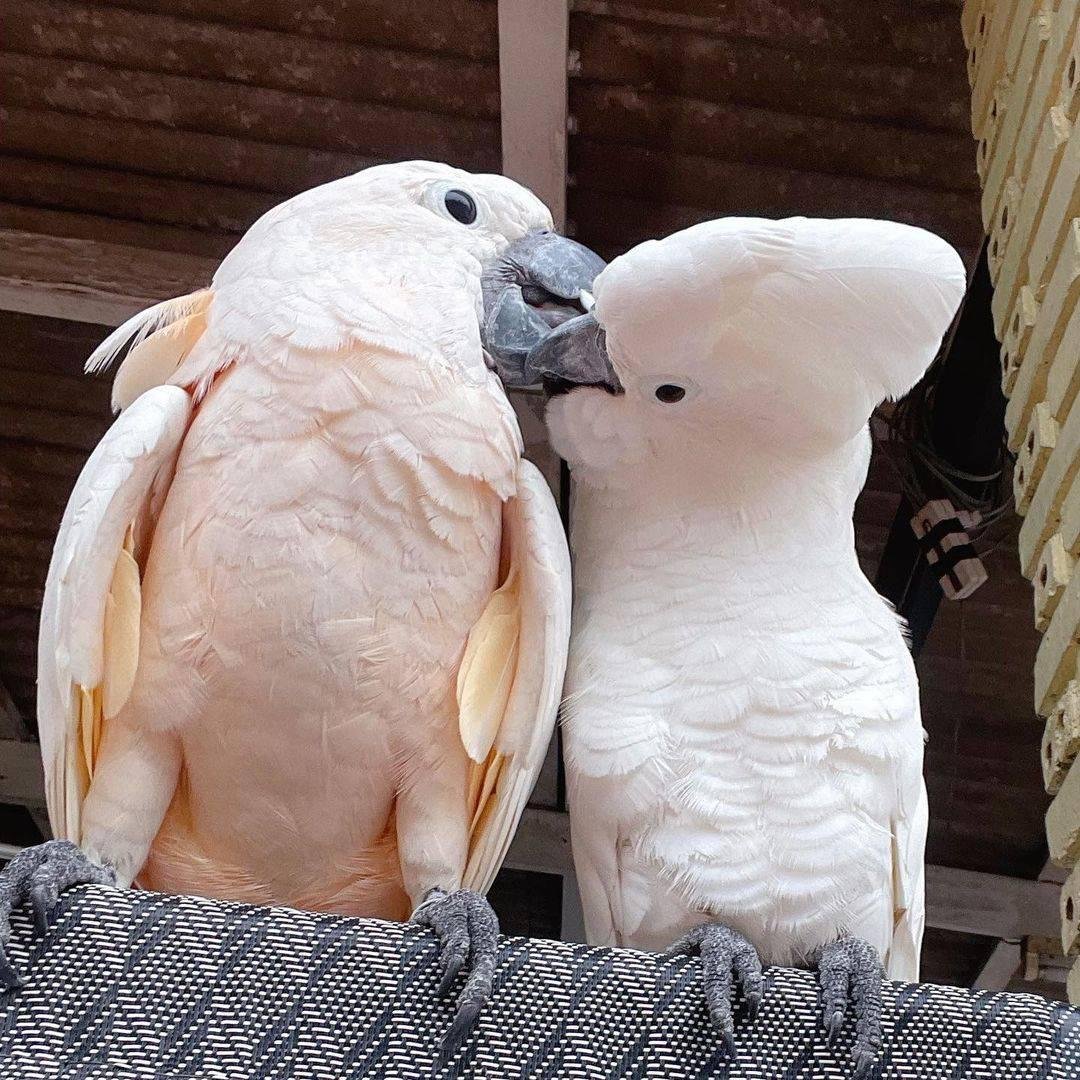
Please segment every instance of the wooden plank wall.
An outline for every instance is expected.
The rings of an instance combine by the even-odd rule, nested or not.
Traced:
[[[5,346],[0,354],[0,557],[4,570],[0,584],[0,677],[32,732],[36,728],[35,691],[37,627],[45,576],[56,532],[74,480],[111,421],[109,402],[110,377],[87,377],[81,372],[84,359],[107,332],[103,328],[0,311],[0,332]]]
[[[787,0],[750,4],[706,4],[698,0],[578,0],[572,5],[568,214],[583,239],[607,257],[639,242],[720,214],[884,217],[936,230],[972,260],[982,239],[977,210],[978,179],[970,155],[964,56],[955,3],[900,0]]]
[[[1046,719],[1041,753],[1046,789],[1055,796],[1045,819],[1052,859],[1069,868],[1080,863],[1080,680],[1080,574],[1074,571],[1080,548],[1080,286],[1080,6],[1077,0],[966,0],[962,21],[971,91],[971,129],[977,141],[976,159],[982,186],[982,218],[989,240],[990,272],[995,285],[993,312],[1001,349],[1003,387],[1009,396],[1006,423],[1010,445],[1017,455],[1014,483],[1018,510],[1026,516],[1018,538],[1021,566],[1033,585],[1034,621],[1043,634],[1034,662],[1035,710]],[[1062,888],[1062,943],[1067,955],[1078,951],[1080,943],[1080,871],[1076,869]],[[1080,1003],[1080,960],[1070,978],[1070,998]]]
[[[314,5],[268,0],[128,0],[119,3],[68,0],[23,0],[5,21],[0,51],[0,227],[220,257],[257,216],[284,197],[384,159],[435,158],[475,170],[498,171],[500,162],[497,17],[495,0],[443,0],[430,4],[401,4],[393,0],[326,0]]]

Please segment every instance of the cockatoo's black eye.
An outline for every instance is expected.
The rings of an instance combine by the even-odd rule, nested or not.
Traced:
[[[459,189],[450,189],[445,194],[443,198],[445,208],[452,217],[461,223],[467,225],[474,223],[477,217],[477,209],[474,199],[467,193]]]
[[[686,395],[686,390],[682,387],[674,384],[666,383],[657,387],[655,391],[655,396],[660,402],[668,404],[680,402]]]

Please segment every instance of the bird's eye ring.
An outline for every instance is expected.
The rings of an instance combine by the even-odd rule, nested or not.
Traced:
[[[664,383],[655,388],[654,394],[657,400],[665,404],[673,404],[681,401],[686,395],[686,388],[672,383]]]
[[[471,225],[477,220],[477,209],[475,201],[471,195],[460,189],[448,189],[443,196],[443,204],[448,214],[463,225]]]

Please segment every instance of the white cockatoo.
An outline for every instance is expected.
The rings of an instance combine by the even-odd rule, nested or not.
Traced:
[[[901,624],[861,572],[854,550],[852,512],[870,461],[868,418],[878,402],[905,394],[933,359],[965,289],[965,267],[946,242],[920,229],[878,220],[728,219],[706,223],[640,246],[612,262],[594,282],[594,311],[561,326],[531,357],[525,379],[543,378],[552,396],[546,415],[554,447],[569,463],[574,483],[571,516],[576,598],[563,720],[573,849],[590,943],[700,951],[711,1011],[729,1041],[733,976],[740,980],[753,1008],[762,989],[760,962],[819,965],[826,1022],[835,1035],[851,998],[859,1020],[854,1053],[864,1071],[879,1044],[880,955],[893,978],[916,979],[924,918],[924,853],[927,813],[917,681]]]
[[[397,919],[414,913],[441,934],[446,985],[469,962],[457,1027],[466,1028],[490,987],[497,925],[482,896],[500,867],[548,746],[561,691],[569,629],[569,559],[554,499],[523,451],[516,419],[492,366],[515,363],[562,318],[582,311],[576,300],[603,263],[588,250],[553,233],[549,211],[533,194],[506,178],[415,162],[380,166],[299,195],[260,218],[223,262],[207,290],[153,307],[117,329],[90,358],[95,370],[129,349],[113,385],[120,416],[91,456],[73,491],[58,537],[46,588],[40,636],[39,719],[50,818],[57,841],[24,853],[7,868],[0,889],[3,944],[11,905],[29,899],[41,919],[59,891],[77,881],[102,880],[243,901]]]

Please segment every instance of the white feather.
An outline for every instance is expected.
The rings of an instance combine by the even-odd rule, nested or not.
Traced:
[[[191,413],[191,398],[180,388],[165,385],[146,392],[114,423],[88,460],[72,492],[58,534],[45,587],[39,641],[39,730],[50,819],[55,837],[79,841],[82,803],[88,779],[78,757],[83,742],[78,705],[80,689],[90,692],[102,687],[106,672],[106,617],[111,585],[127,532],[148,504],[156,477],[170,472]],[[131,659],[122,661],[126,673],[133,676]]]
[[[874,943],[896,976],[915,978],[923,923],[923,856],[926,810],[916,676],[898,621],[859,570],[850,516],[868,464],[867,417],[877,402],[910,386],[932,358],[964,290],[963,267],[949,247],[926,232],[883,222],[725,219],[641,246],[613,262],[595,283],[596,309],[624,395],[585,388],[553,400],[548,417],[554,445],[570,463],[576,482],[572,519],[576,598],[564,717],[572,834],[590,941],[660,949],[706,917],[723,921],[749,936],[767,962],[799,962],[846,930]],[[662,403],[653,392],[660,383],[676,383],[688,391],[679,403]]]

